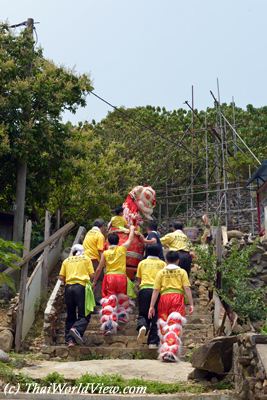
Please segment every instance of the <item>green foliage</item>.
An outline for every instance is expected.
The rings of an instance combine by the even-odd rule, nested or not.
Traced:
[[[146,394],[152,394],[191,393],[200,393],[204,392],[204,387],[200,384],[191,384],[179,382],[175,383],[163,383],[156,381],[149,381],[142,379],[134,378],[136,379],[126,379],[117,374],[111,375],[97,375],[85,374],[80,378],[76,380],[75,384],[84,386],[85,388],[87,384],[99,384],[99,390],[96,386],[96,393],[101,393],[101,387],[106,386],[114,386],[118,387],[122,392],[125,387],[146,387]]]
[[[204,270],[204,274],[203,279],[209,281],[207,282],[213,283],[215,282],[216,274],[216,257],[213,251],[212,247],[208,248],[206,248],[201,245],[196,245],[194,249],[196,254],[197,260],[197,264],[199,264],[202,268]]]
[[[252,276],[254,271],[250,267],[250,258],[255,250],[255,246],[248,246],[240,250],[239,246],[235,245],[231,249],[230,253],[223,261],[219,269],[222,274],[222,288],[219,292],[221,296],[233,309],[242,318],[249,318],[252,320],[258,320],[266,317],[266,308],[264,299],[265,295],[264,290],[260,288],[255,288],[250,284],[249,280]]]
[[[57,384],[64,383],[65,381],[65,380],[64,376],[56,372],[54,372],[49,374],[41,381],[45,384],[50,385],[54,383]]]
[[[36,243],[41,239],[40,232],[46,207],[53,213],[59,207],[64,222],[70,219],[87,226],[97,217],[101,216],[108,219],[112,208],[123,201],[128,191],[136,184],[150,184],[156,187],[158,200],[165,195],[165,183],[171,183],[172,187],[187,186],[193,151],[196,167],[199,171],[197,184],[205,183],[205,156],[204,133],[201,129],[193,138],[189,128],[192,117],[190,110],[178,109],[169,111],[162,107],[151,107],[121,108],[111,112],[100,122],[85,123],[75,127],[68,123],[62,124],[62,114],[67,110],[73,113],[86,104],[86,96],[92,88],[90,79],[85,75],[79,75],[44,58],[41,49],[34,48],[32,39],[27,30],[22,30],[20,34],[14,35],[4,23],[0,27],[0,167],[0,209],[9,210],[14,201],[17,163],[18,159],[26,160],[28,166],[26,213],[36,225],[34,236]],[[264,159],[267,150],[266,133],[267,125],[267,107],[255,108],[250,104],[246,109],[235,107],[235,117],[239,132],[259,159]],[[227,160],[227,172],[229,180],[235,180],[238,174],[238,181],[248,178],[248,164],[254,165],[251,157],[240,152],[234,158],[234,143],[229,140],[228,147],[230,154]],[[210,126],[217,126],[217,115],[215,107],[195,112],[199,115],[194,122],[195,129],[203,128],[204,120]],[[209,163],[211,167],[215,163],[214,134],[208,133]],[[222,110],[228,119],[232,121],[232,105],[222,104]],[[184,205],[169,205],[170,214],[176,209],[177,213],[185,211]],[[196,195],[195,201],[205,200],[205,195]],[[195,144],[192,149],[192,138]]]
[[[22,250],[23,246],[17,243],[15,243],[11,241],[5,241],[4,239],[0,238],[0,265],[2,265],[6,267],[6,268],[10,268],[17,269],[16,263],[20,261],[21,258],[17,254]],[[13,280],[8,275],[3,272],[0,272],[0,286],[4,284],[8,285],[9,287],[15,291],[15,288]]]
[[[267,319],[266,319],[265,323],[261,330],[261,334],[266,335],[267,335]]]
[[[250,268],[250,258],[255,250],[255,246],[250,246],[240,249],[237,244],[231,247],[231,250],[226,258],[224,257],[220,266],[216,267],[216,256],[200,246],[196,247],[197,260],[198,264],[202,267],[205,273],[204,279],[205,279],[214,284],[217,271],[222,273],[222,288],[218,292],[220,296],[225,302],[231,306],[241,319],[249,318],[252,320],[259,320],[266,317],[265,290],[260,288],[256,288],[251,285],[250,280],[254,273],[254,269]]]
[[[14,35],[4,23],[0,27],[0,113],[1,117],[0,132],[0,161],[1,165],[0,178],[1,187],[5,188],[0,195],[0,208],[7,210],[14,201],[17,161],[22,160],[27,161],[27,207],[26,211],[34,221],[39,219],[40,207],[42,211],[50,196],[50,181],[60,185],[57,179],[60,175],[60,171],[67,157],[68,146],[67,142],[71,135],[71,126],[62,123],[62,114],[65,110],[75,113],[78,107],[85,106],[86,96],[92,88],[89,77],[85,75],[78,75],[45,59],[41,49],[34,48],[31,36],[27,29],[21,31],[18,35]]]
[[[187,393],[201,393],[208,392],[215,389],[220,390],[231,389],[231,385],[226,382],[219,382],[218,384],[205,386],[204,384],[196,383],[174,382],[176,383],[164,383],[157,381],[150,381],[143,379],[136,378],[132,379],[127,379],[118,374],[104,375],[97,375],[85,374],[73,382],[73,380],[68,380],[64,378],[64,376],[56,372],[51,373],[44,378],[37,381],[21,373],[16,373],[13,369],[12,365],[0,362],[0,380],[5,383],[10,383],[15,385],[19,383],[21,391],[31,391],[30,385],[34,386],[36,384],[41,387],[48,387],[54,384],[64,384],[68,387],[74,386],[85,388],[89,386],[94,385],[95,394],[102,392],[104,387],[114,388],[115,386],[122,393],[125,388],[133,387],[137,390],[144,388],[146,388],[146,394],[164,394]]]

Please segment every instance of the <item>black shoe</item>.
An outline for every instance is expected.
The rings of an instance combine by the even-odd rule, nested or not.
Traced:
[[[77,329],[73,328],[71,328],[69,333],[75,340],[78,344],[83,345],[84,343],[82,336],[80,334]]]

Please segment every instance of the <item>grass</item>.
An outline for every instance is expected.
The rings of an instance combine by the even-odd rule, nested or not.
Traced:
[[[163,383],[156,381],[149,381],[142,379],[135,378],[133,379],[126,379],[117,374],[113,375],[95,375],[85,374],[80,378],[75,381],[76,386],[81,384],[84,388],[88,384],[100,384],[103,386],[117,386],[122,390],[128,386],[133,387],[138,387],[142,386],[147,388],[146,393],[151,394],[158,394],[189,393],[203,393],[206,389],[204,385],[199,384],[185,383],[180,382],[174,383]],[[99,390],[101,390],[101,386],[99,386]],[[96,394],[98,389],[96,388]]]
[[[195,394],[207,392],[214,390],[225,390],[232,389],[232,384],[226,381],[222,381],[212,385],[208,383],[194,383],[188,382],[165,383],[157,381],[151,381],[139,378],[127,379],[118,374],[106,375],[98,375],[84,374],[79,379],[73,380],[66,380],[63,375],[56,372],[48,374],[45,378],[38,380],[34,380],[28,376],[21,373],[14,372],[14,368],[18,368],[17,365],[20,362],[23,355],[17,355],[8,363],[4,363],[0,362],[0,381],[13,384],[20,384],[21,391],[25,391],[29,389],[29,384],[37,383],[41,386],[49,386],[53,384],[66,384],[70,386],[75,385],[85,387],[89,384],[94,385],[95,393],[102,393],[103,387],[118,387],[121,393],[127,387],[146,387],[146,394],[164,394],[187,393]]]

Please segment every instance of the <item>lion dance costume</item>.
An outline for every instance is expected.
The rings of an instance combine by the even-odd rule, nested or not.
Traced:
[[[127,323],[129,320],[129,315],[132,311],[131,307],[133,304],[126,294],[122,293],[117,295],[114,294],[102,299],[101,301],[102,309],[100,313],[101,315],[100,322],[101,320],[101,330],[105,333],[116,334],[120,323]]]
[[[136,186],[128,195],[123,205],[124,211],[124,216],[129,224],[132,224],[136,226],[140,225],[143,222],[143,218],[148,220],[152,220],[152,216],[153,210],[156,204],[156,198],[155,191],[149,186]]]
[[[118,274],[106,274],[103,281],[102,292],[103,297],[101,301],[102,308],[101,313],[101,330],[105,333],[114,334],[116,333],[120,323],[127,323],[129,320],[129,315],[132,311],[134,304],[127,295],[127,286],[126,265],[125,266],[125,274],[123,270]],[[133,225],[137,228],[143,221],[143,219],[152,219],[151,216],[156,203],[155,192],[150,186],[137,186],[129,193],[123,205],[124,210],[123,214],[129,225]],[[138,235],[135,235],[134,241],[128,250],[125,264],[134,269],[130,271],[132,275],[127,272],[131,279],[134,277],[137,265],[143,256],[144,246]],[[128,238],[128,234],[118,229],[110,229],[117,233],[120,239],[119,244],[121,248],[123,244]],[[126,247],[125,249],[125,258],[126,256]],[[119,252],[123,252],[122,248]]]
[[[160,318],[158,320],[158,332],[160,339],[159,355],[159,359],[163,361],[178,361],[181,351],[182,341],[181,343],[182,327],[186,323],[186,319],[178,312],[172,312],[167,318],[167,320]]]

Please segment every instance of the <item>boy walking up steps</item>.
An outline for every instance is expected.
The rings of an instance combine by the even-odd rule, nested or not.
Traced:
[[[173,362],[178,361],[181,345],[182,326],[186,323],[185,315],[184,292],[186,295],[190,303],[189,313],[192,314],[194,310],[192,295],[190,287],[190,283],[188,277],[187,272],[179,267],[179,254],[175,251],[169,251],[166,256],[166,258],[168,265],[158,272],[155,281],[148,317],[151,319],[155,316],[155,307],[159,294],[161,295],[158,306],[158,331],[160,339],[159,359],[166,362]]]
[[[130,308],[130,302],[127,293],[126,257],[128,248],[129,248],[134,238],[134,226],[131,226],[128,240],[123,245],[119,246],[119,236],[115,233],[109,233],[108,238],[109,248],[102,254],[100,262],[95,274],[93,286],[96,286],[99,277],[103,269],[105,268],[105,273],[102,285],[102,298],[101,303],[102,307],[101,314],[101,329],[106,336],[117,332],[118,323],[120,322],[124,323],[128,322],[128,315]]]
[[[138,343],[143,343],[148,332],[148,337],[147,341],[149,348],[157,348],[159,343],[159,337],[157,331],[157,301],[155,305],[155,314],[152,319],[148,319],[148,315],[156,274],[166,266],[166,263],[159,258],[160,250],[158,244],[148,245],[146,250],[147,254],[147,258],[139,263],[136,276],[140,288],[138,296],[139,314],[137,322],[138,337],[137,338]]]

